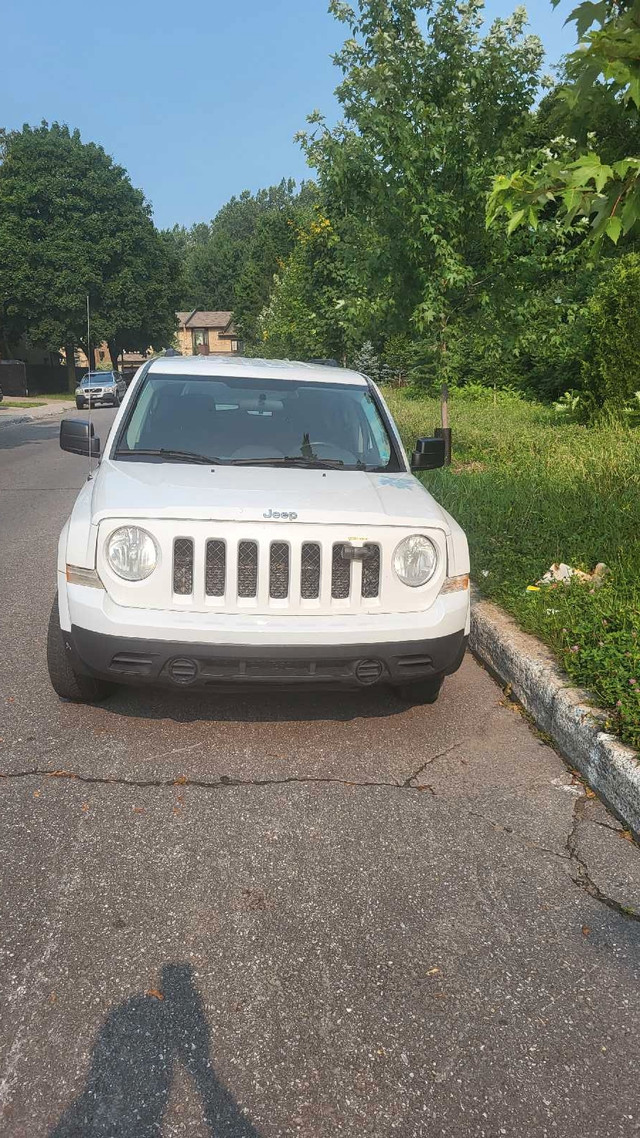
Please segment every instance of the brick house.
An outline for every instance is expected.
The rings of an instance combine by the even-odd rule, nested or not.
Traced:
[[[232,323],[232,313],[227,311],[207,311],[195,309],[189,312],[177,312],[179,325],[177,336],[177,345],[182,355],[200,354],[231,353],[238,352],[238,339]]]

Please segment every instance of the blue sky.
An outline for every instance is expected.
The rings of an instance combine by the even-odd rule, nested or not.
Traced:
[[[0,127],[17,128],[25,122],[60,121],[79,128],[84,139],[98,142],[129,171],[134,184],[142,188],[152,204],[158,226],[208,220],[232,194],[278,182],[282,176],[305,177],[309,173],[292,135],[304,126],[306,114],[316,107],[335,117],[334,89],[339,77],[329,58],[343,40],[344,28],[327,14],[327,0],[195,0],[180,5],[163,0],[114,0],[99,5],[92,0],[4,0],[2,23],[2,65],[0,69]],[[532,30],[542,37],[550,64],[573,45],[573,30],[562,28],[569,4],[553,12],[549,0],[531,0],[527,6]],[[505,0],[489,0],[486,18],[509,14],[516,5]]]

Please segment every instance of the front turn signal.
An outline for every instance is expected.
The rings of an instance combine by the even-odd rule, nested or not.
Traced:
[[[104,586],[96,570],[66,564],[66,579],[68,583],[77,584],[100,589],[104,589]]]
[[[446,578],[440,591],[442,593],[450,593],[468,590],[470,585],[470,577],[468,573],[456,576]]]

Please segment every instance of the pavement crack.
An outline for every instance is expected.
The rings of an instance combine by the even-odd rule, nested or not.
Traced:
[[[569,854],[562,854],[555,850],[521,838],[515,833],[514,828],[494,820],[476,811],[470,810],[464,811],[469,817],[473,817],[482,821],[491,827],[494,831],[508,835],[519,841],[522,847],[551,855],[555,858],[559,858],[565,861],[570,861]]]
[[[411,785],[416,778],[426,769],[426,767],[431,765],[439,759],[450,753],[460,746],[460,742],[455,742],[440,752],[432,756],[419,766],[401,785],[406,788],[412,788]]]
[[[620,825],[612,825],[606,822],[599,820],[591,819],[591,824],[604,828],[610,831],[619,835],[623,831]]]
[[[136,779],[119,776],[100,776],[84,775],[72,770],[32,768],[27,770],[12,772],[0,772],[0,779],[14,780],[43,777],[74,781],[92,785],[125,786],[141,789],[148,788],[175,788],[192,787],[204,789],[221,790],[237,787],[261,787],[295,785],[337,785],[352,788],[385,788],[397,790],[410,790],[417,793],[430,792],[435,798],[435,790],[430,785],[413,786],[393,781],[361,780],[351,780],[338,778],[305,776],[269,779],[239,779],[224,775],[212,780],[193,779],[186,776],[178,776],[168,779]]]
[[[626,906],[604,893],[592,879],[586,862],[579,852],[577,840],[578,831],[588,805],[588,800],[585,796],[575,800],[571,827],[567,836],[566,845],[568,855],[576,870],[576,875],[571,877],[575,884],[586,892],[600,903],[621,916],[631,921],[640,922],[640,913],[630,907]]]

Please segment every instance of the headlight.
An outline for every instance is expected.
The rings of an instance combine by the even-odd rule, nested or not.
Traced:
[[[107,542],[106,555],[109,565],[118,576],[129,581],[141,581],[148,577],[154,570],[157,564],[158,552],[154,538],[145,530],[137,526],[125,526],[114,531]]]
[[[399,579],[406,585],[412,587],[422,586],[431,579],[436,570],[438,558],[437,550],[434,544],[429,538],[416,534],[408,537],[399,543],[393,557],[393,568]]]

